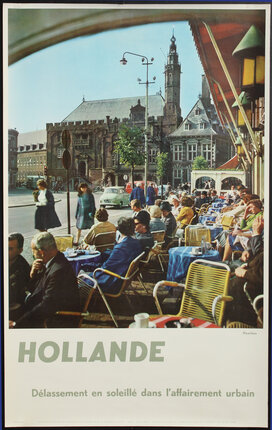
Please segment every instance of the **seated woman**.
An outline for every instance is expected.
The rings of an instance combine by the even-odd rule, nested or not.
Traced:
[[[242,246],[239,242],[236,246],[235,242],[236,236],[247,237],[251,237],[252,235],[251,229],[255,219],[260,216],[263,216],[262,206],[262,202],[256,199],[250,201],[247,206],[239,229],[234,229],[232,233],[231,232],[227,238],[222,261],[228,260],[231,256],[233,250],[243,250]]]
[[[131,262],[142,252],[142,248],[140,242],[132,237],[134,234],[134,219],[122,217],[118,220],[117,229],[120,233],[120,237],[119,242],[115,245],[108,258],[101,267],[124,277]],[[104,273],[102,272],[97,272],[96,278],[103,292],[112,293],[117,293],[122,283],[122,280]],[[93,277],[93,273],[88,273],[89,276]]]
[[[135,231],[135,237],[139,242],[141,246],[143,251],[145,251],[148,249],[152,248],[154,244],[154,239],[150,231],[150,226],[149,228],[150,220],[150,215],[147,211],[143,210],[141,210],[134,219]]]
[[[103,208],[101,208],[96,211],[95,216],[95,217],[98,222],[94,224],[85,236],[83,240],[83,242],[82,246],[87,245],[92,245],[96,236],[101,233],[116,231],[116,229],[115,225],[108,221],[108,217],[109,217],[107,210]]]
[[[193,199],[192,199],[189,197],[183,197],[181,201],[182,207],[176,219],[177,222],[180,222],[180,228],[182,229],[186,227],[190,222],[194,215],[194,211],[193,211],[192,207],[194,203]]]
[[[161,208],[156,205],[152,206],[151,206],[149,210],[150,216],[151,218],[149,226],[151,232],[156,231],[165,231],[166,228],[164,223],[161,218],[162,214]]]
[[[174,217],[177,217],[178,216],[181,209],[181,204],[179,199],[175,194],[172,198],[172,204],[174,207],[172,210],[172,215],[173,213]]]

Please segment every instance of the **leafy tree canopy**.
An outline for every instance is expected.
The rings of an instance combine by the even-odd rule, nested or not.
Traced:
[[[118,134],[118,138],[115,142],[115,147],[114,152],[118,153],[119,157],[120,163],[133,167],[137,165],[142,165],[145,161],[145,155],[143,149],[143,133],[141,129],[137,127],[129,127],[125,125],[122,125],[119,130]]]
[[[195,158],[192,165],[192,170],[204,170],[208,168],[209,166],[208,162],[203,156],[199,156]]]
[[[159,179],[162,180],[162,178],[166,175],[167,175],[169,164],[169,154],[167,153],[161,152],[161,153],[157,155],[156,162],[156,173]]]

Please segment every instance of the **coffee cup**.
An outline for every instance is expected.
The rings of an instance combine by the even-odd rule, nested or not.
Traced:
[[[148,328],[149,322],[149,314],[147,313],[139,313],[134,315],[135,325],[136,328]]]

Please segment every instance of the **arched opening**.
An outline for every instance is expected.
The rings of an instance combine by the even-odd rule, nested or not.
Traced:
[[[240,179],[236,177],[226,177],[228,178],[224,178],[221,182],[221,189],[223,190],[227,190],[231,189],[231,187],[233,184],[236,188],[239,184],[240,186],[242,183],[241,179]]]
[[[204,189],[215,188],[215,180],[208,176],[202,176],[196,180],[196,188],[199,189]]]

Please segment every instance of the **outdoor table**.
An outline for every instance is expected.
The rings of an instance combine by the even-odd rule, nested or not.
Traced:
[[[150,321],[154,322],[156,324],[156,328],[165,328],[165,323],[172,320],[174,321],[178,321],[182,318],[180,317],[174,316],[162,315],[164,316],[150,317]],[[198,328],[221,328],[215,324],[211,323],[210,322],[195,318],[186,318],[187,321],[190,322],[193,327]]]
[[[204,222],[206,221],[210,221],[214,222],[216,220],[217,216],[218,215],[203,215],[199,216],[199,222],[202,224],[206,223]]]
[[[221,208],[225,205],[224,204],[223,202],[213,202],[212,204],[212,208],[216,209],[217,208]]]
[[[219,251],[215,250],[207,250],[205,254],[195,255],[191,254],[192,249],[196,247],[189,246],[184,247],[178,247],[170,248],[168,252],[169,252],[169,259],[167,276],[167,280],[170,281],[180,282],[184,278],[186,277],[189,266],[194,260],[199,259],[204,259],[214,261],[220,261]]]
[[[95,268],[99,267],[102,263],[101,253],[99,251],[95,251],[90,254],[90,252],[85,250],[77,250],[82,254],[84,251],[84,255],[77,255],[76,257],[69,257],[67,251],[63,252],[65,256],[72,266],[74,271],[76,275],[77,276],[80,270],[89,271],[89,272],[95,270]],[[77,252],[75,249],[75,253]]]
[[[210,230],[211,236],[211,241],[214,241],[217,235],[223,231],[223,227],[221,226],[216,225],[212,225],[204,224],[204,226],[208,228]]]

